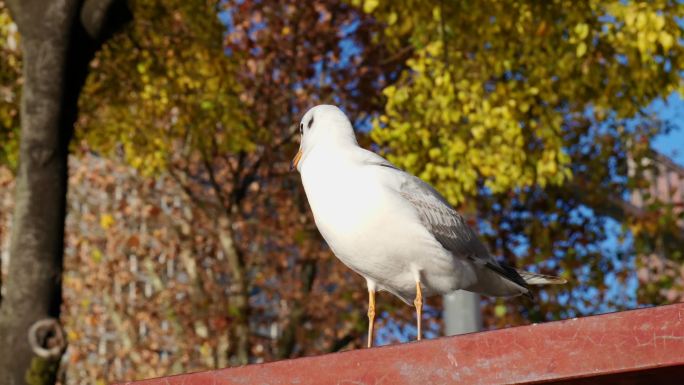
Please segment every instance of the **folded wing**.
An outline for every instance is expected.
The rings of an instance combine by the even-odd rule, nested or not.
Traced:
[[[388,168],[401,175],[401,182],[399,186],[399,192],[415,209],[422,223],[442,246],[451,252],[454,258],[462,258],[467,259],[494,272],[504,278],[511,281],[525,289],[528,289],[528,284],[514,268],[499,262],[491,255],[472,229],[461,215],[451,207],[444,197],[431,186],[420,179],[401,170],[380,156],[374,154],[368,161],[369,165]]]

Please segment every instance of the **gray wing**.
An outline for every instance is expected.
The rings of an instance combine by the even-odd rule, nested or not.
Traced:
[[[400,194],[411,203],[418,213],[421,221],[441,244],[457,257],[470,259],[481,264],[488,262],[496,262],[480,241],[475,233],[458,212],[451,208],[447,201],[431,186],[414,176],[407,174],[405,180],[400,186]]]
[[[482,265],[503,277],[525,288],[529,287],[524,280],[515,269],[503,263],[499,263],[490,253],[461,215],[451,207],[446,200],[431,186],[415,176],[406,173],[407,177],[400,187],[400,194],[415,207],[418,213],[421,221],[444,248],[450,251],[455,257],[466,258],[477,264]]]
[[[476,234],[461,215],[449,205],[445,198],[431,186],[420,179],[401,170],[383,158],[378,156],[368,163],[375,165],[392,169],[402,175],[404,179],[399,187],[399,192],[416,210],[422,223],[442,246],[451,252],[454,257],[467,259],[479,265],[484,266],[505,278],[525,288],[529,287],[515,269],[505,264],[497,262],[478,238]]]

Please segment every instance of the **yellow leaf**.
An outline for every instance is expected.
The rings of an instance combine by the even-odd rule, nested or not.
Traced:
[[[364,3],[363,8],[364,12],[368,13],[372,13],[377,7],[379,4],[379,0],[366,0]]]
[[[674,43],[674,39],[670,33],[664,31],[659,34],[659,38],[658,39],[660,43],[665,51],[669,51],[672,47]]]
[[[110,214],[102,214],[100,218],[100,225],[103,229],[107,230],[108,229],[113,225],[115,221],[113,216]]]
[[[396,12],[392,12],[388,15],[388,19],[387,21],[390,26],[395,24],[398,18],[397,14]]]
[[[581,40],[585,39],[588,35],[589,29],[588,25],[584,23],[580,23],[575,26],[575,34],[576,32],[578,38]]]
[[[386,97],[390,98],[394,95],[396,91],[396,87],[394,86],[388,86],[382,91],[383,93]]]
[[[102,259],[104,255],[103,255],[102,251],[97,248],[96,248],[92,251],[91,256],[92,260],[97,263],[101,262]]]
[[[583,57],[587,50],[587,46],[585,42],[582,42],[577,45],[576,52],[577,57]]]

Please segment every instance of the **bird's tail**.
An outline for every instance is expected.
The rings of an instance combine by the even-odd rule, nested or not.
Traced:
[[[545,275],[530,272],[519,270],[516,271],[523,279],[528,285],[544,285],[559,284],[563,284],[567,283],[567,280],[563,278],[555,276]]]

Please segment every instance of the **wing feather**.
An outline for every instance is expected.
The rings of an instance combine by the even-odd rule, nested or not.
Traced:
[[[452,253],[453,257],[467,259],[478,265],[485,267],[490,270],[524,288],[528,288],[527,283],[514,268],[499,262],[492,256],[473,230],[459,213],[451,207],[444,197],[431,186],[420,179],[401,170],[383,158],[377,155],[369,160],[368,164],[389,168],[402,175],[403,179],[399,187],[399,192],[414,208],[423,224],[441,245]]]

